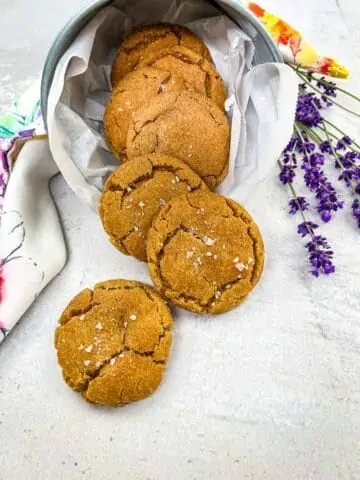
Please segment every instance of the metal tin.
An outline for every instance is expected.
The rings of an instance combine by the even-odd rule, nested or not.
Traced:
[[[67,23],[57,36],[48,54],[43,71],[41,86],[41,104],[44,118],[46,124],[48,97],[56,68],[59,61],[62,56],[70,46],[80,32],[95,16],[99,11],[114,2],[111,0],[97,0],[86,6]],[[221,8],[234,22],[238,24],[247,35],[254,41],[255,49],[254,65],[270,62],[283,62],[282,58],[278,49],[271,37],[255,16],[250,12],[237,0],[209,0],[209,2],[214,4]]]

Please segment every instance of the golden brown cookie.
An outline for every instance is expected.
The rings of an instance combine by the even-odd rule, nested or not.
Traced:
[[[57,350],[58,359],[65,380],[72,389],[81,393],[86,400],[96,404],[115,407],[145,398],[154,392],[160,385],[169,355],[172,339],[171,331],[172,319],[169,309],[164,302],[153,289],[140,283],[122,280],[115,280],[97,284],[93,291],[89,289],[83,291],[72,300],[60,318],[60,324],[55,333],[55,346]]]
[[[128,158],[131,159],[151,153],[161,153],[176,157],[189,165],[194,171],[200,175],[210,188],[214,189],[222,182],[228,173],[230,141],[230,128],[228,120],[223,111],[207,98],[195,92],[187,91],[165,93],[155,98],[148,104],[141,107],[134,113],[129,129],[127,140],[127,150]]]
[[[143,104],[148,102],[153,97],[168,91],[178,91],[186,88],[182,79],[175,74],[151,67],[145,67],[134,71],[125,76],[116,86],[105,109],[104,122],[105,133],[109,144],[115,156],[121,161],[126,160],[126,142],[129,125],[134,111]]]
[[[100,201],[100,214],[104,228],[114,246],[124,254],[131,255],[141,261],[147,261],[146,248],[147,232],[156,213],[171,199],[185,193],[200,190],[208,191],[208,188],[198,175],[191,170],[187,165],[175,158],[159,154],[151,154],[128,162],[119,168],[110,176],[105,185],[104,192]]]
[[[202,192],[194,192],[174,199],[160,211],[148,233],[147,249],[150,273],[157,290],[160,294],[179,306],[197,313],[220,313],[230,310],[243,302],[258,282],[264,266],[264,248],[262,238],[258,228],[247,211],[235,202],[217,194]]]
[[[207,97],[223,109],[227,94],[223,80],[212,63],[205,59],[199,54],[188,48],[184,47],[172,47],[174,48],[156,51],[148,55],[139,63],[139,67],[147,65],[166,70],[171,73],[176,74],[182,78],[187,88],[195,91]]]
[[[160,24],[156,25],[149,25],[143,26],[134,31],[121,46],[118,52],[117,57],[113,65],[111,77],[113,87],[128,73],[136,68],[140,62],[150,54],[166,48],[170,48],[176,46],[184,46],[196,52],[206,59],[211,61],[211,56],[205,44],[200,38],[185,27],[168,24]]]

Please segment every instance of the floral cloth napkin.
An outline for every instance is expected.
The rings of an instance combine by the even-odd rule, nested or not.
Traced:
[[[47,138],[42,118],[39,99],[40,83],[38,82],[15,103],[10,111],[0,117],[0,290],[0,343],[14,326],[41,291],[62,268],[66,260],[65,245],[57,213],[49,191],[49,181],[58,171],[49,151]]]

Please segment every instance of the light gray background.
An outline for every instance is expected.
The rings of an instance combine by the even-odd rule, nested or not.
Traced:
[[[77,291],[98,281],[121,276],[149,281],[145,265],[139,268],[132,260],[117,254],[107,241],[97,218],[82,205],[60,177],[53,182],[53,190],[61,215],[69,247],[69,262],[62,274],[49,286],[0,348],[0,480],[78,479],[228,479],[360,479],[360,378],[360,335],[359,236],[346,214],[324,230],[337,251],[338,275],[332,279],[312,280],[306,273],[303,247],[296,233],[296,224],[286,213],[287,196],[273,174],[247,205],[263,231],[267,247],[267,268],[262,282],[244,306],[217,319],[200,317],[177,313],[173,353],[166,380],[158,393],[146,401],[115,411],[94,408],[87,405],[63,383],[52,345],[52,339],[57,317],[67,302]],[[4,108],[37,77],[49,46],[60,27],[83,2],[74,0],[68,1],[0,0],[0,109]],[[360,93],[360,6],[358,0],[264,0],[263,5],[284,16],[301,30],[320,50],[341,60],[351,68],[353,75],[347,86]]]

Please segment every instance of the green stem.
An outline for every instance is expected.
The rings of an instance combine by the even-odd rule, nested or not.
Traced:
[[[360,114],[358,114],[335,101],[332,97],[330,97],[320,90],[315,87],[311,82],[307,80],[307,78],[298,71],[297,70],[297,74],[302,80],[304,82],[309,86],[316,92],[320,94],[323,97],[327,98],[331,103],[353,115],[359,118],[360,118]],[[291,68],[295,70],[292,66]]]
[[[346,90],[341,88],[336,84],[331,84],[327,81],[322,79],[317,76],[314,77],[316,81],[326,86],[329,86],[335,89],[354,99],[359,102],[360,102],[360,97],[357,96]],[[309,72],[306,70],[304,70],[300,68],[300,69],[296,70],[299,72],[306,75]]]
[[[297,123],[295,121],[294,126],[294,133],[298,135],[303,143],[305,143],[305,139],[304,139],[300,130]]]
[[[292,184],[288,184],[290,190],[294,199],[297,203],[299,208],[299,211],[303,219],[304,223],[306,223],[309,221],[308,220],[305,215],[298,200],[298,197],[294,188]],[[283,169],[283,165],[281,161],[279,160],[278,159],[278,164],[281,171]],[[313,238],[313,234],[309,227],[307,227],[309,235]]]
[[[347,134],[342,130],[338,128],[338,127],[328,120],[323,119],[325,120],[323,121],[325,122],[340,133],[344,136],[347,136]],[[358,144],[353,140],[352,139],[353,144],[357,147],[360,148],[360,145]]]
[[[302,128],[304,128],[307,135],[315,141],[322,144],[323,140],[316,132],[305,125],[306,124],[300,123]]]
[[[328,135],[337,141],[341,140],[340,139],[340,138],[333,133],[329,131],[328,130]],[[360,153],[360,151],[359,150],[352,147],[353,146],[348,145],[347,148],[348,149],[354,152],[359,153]],[[316,128],[320,129],[321,131],[325,133],[325,128],[318,125]]]

